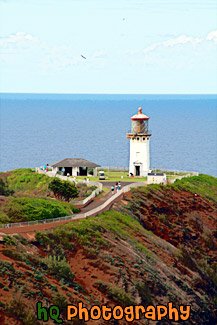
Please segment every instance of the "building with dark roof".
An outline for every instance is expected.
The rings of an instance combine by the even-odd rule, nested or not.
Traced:
[[[157,173],[151,172],[153,173],[148,173],[147,176],[147,184],[166,184],[166,174],[164,173]]]
[[[60,161],[50,164],[50,166],[54,169],[52,170],[56,172],[61,171],[65,176],[68,174],[72,176],[87,176],[88,172],[94,175],[95,176],[97,176],[97,167],[100,167],[100,165],[94,163],[84,159],[80,158],[67,158]]]

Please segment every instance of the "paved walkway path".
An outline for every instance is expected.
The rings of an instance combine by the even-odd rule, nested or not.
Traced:
[[[56,228],[57,226],[65,224],[69,222],[72,222],[77,220],[84,219],[88,216],[94,216],[101,212],[103,212],[110,209],[110,208],[114,202],[119,201],[123,197],[125,190],[124,188],[132,183],[135,186],[139,186],[146,185],[142,182],[135,183],[131,182],[122,182],[122,189],[116,193],[112,194],[110,190],[107,194],[100,198],[96,198],[89,204],[83,208],[81,210],[79,214],[74,216],[73,219],[56,222],[44,224],[30,225],[17,227],[5,228],[0,228],[0,240],[6,234],[10,234],[10,235],[19,233],[23,235],[28,238],[34,238],[35,231],[40,231],[48,229]],[[110,184],[106,184],[110,189]],[[107,206],[106,203],[108,200],[109,204]],[[93,211],[98,209],[100,211]],[[112,181],[112,186],[114,183]],[[99,208],[102,207],[102,209]],[[104,182],[103,183],[104,186]]]

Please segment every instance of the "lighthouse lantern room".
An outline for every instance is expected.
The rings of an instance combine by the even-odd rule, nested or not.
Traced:
[[[130,156],[129,169],[129,173],[135,176],[146,176],[149,172],[150,167],[149,144],[151,135],[148,129],[148,123],[149,117],[142,113],[142,109],[140,106],[137,114],[131,117],[132,122],[131,133],[127,133],[127,137],[130,141]]]

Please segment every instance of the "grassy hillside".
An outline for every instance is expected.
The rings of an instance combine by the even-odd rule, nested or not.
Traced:
[[[44,306],[55,304],[61,307],[63,319],[65,315],[65,308],[68,303],[77,305],[80,301],[88,308],[94,305],[101,305],[106,304],[112,307],[118,304],[124,307],[130,305],[167,305],[170,301],[177,307],[181,305],[191,305],[191,318],[182,324],[215,324],[217,319],[216,309],[217,299],[217,277],[216,250],[217,208],[215,198],[217,188],[216,179],[201,174],[199,181],[194,178],[185,179],[172,185],[164,186],[157,185],[138,188],[125,195],[121,201],[114,204],[112,210],[93,218],[73,222],[49,231],[36,233],[35,240],[28,241],[22,237],[5,237],[4,243],[0,244],[0,286],[1,290],[0,303],[0,324],[38,324],[35,315],[35,303],[40,300]],[[141,319],[134,324],[148,324],[145,320]],[[72,324],[83,324],[79,320],[75,319]],[[109,323],[98,320],[94,324],[105,324]],[[205,191],[206,186],[210,186],[208,197]],[[171,324],[166,318],[161,324]],[[110,324],[118,324],[114,320]],[[120,324],[126,323],[123,319]],[[189,192],[186,187],[191,187]]]
[[[200,176],[195,176],[187,178],[183,178],[182,180],[178,180],[171,186],[175,189],[179,189],[188,191],[192,193],[196,193],[201,196],[205,198],[209,199],[217,203],[217,178],[216,178],[212,176],[201,174],[198,175]]]
[[[52,181],[52,178],[45,175],[36,173],[32,169],[18,169],[4,173],[0,173],[0,191],[1,195],[0,200],[0,224],[25,221],[47,219],[65,216],[80,211],[71,204],[57,200],[53,200],[53,193],[49,189],[49,185]],[[88,187],[84,184],[81,183],[77,185],[79,197],[76,197],[75,200],[82,200],[91,194],[96,187],[94,186]]]
[[[12,197],[10,197],[0,201],[0,224],[16,222],[20,222],[36,220],[50,219],[70,215],[74,212],[78,212],[77,211],[72,204],[55,200],[47,199],[43,198],[41,199],[25,197],[17,197],[19,198]]]
[[[34,172],[30,168],[28,169],[17,169],[10,172],[7,178],[9,189],[15,192],[17,196],[46,197],[48,193],[48,186],[52,179],[49,177],[43,174],[39,174]]]
[[[53,179],[45,175],[33,172],[32,169],[18,169],[5,173],[0,173],[0,177],[4,184],[9,196],[2,195],[0,199],[0,224],[16,222],[22,222],[34,220],[48,219],[70,215],[74,212],[79,212],[72,204],[56,200],[49,197],[50,194],[48,188],[49,184]]]

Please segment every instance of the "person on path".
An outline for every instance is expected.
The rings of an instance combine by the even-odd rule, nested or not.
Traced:
[[[64,176],[65,170],[64,166],[63,168],[62,166],[62,176]]]
[[[113,185],[111,188],[112,196],[114,193],[114,191],[115,187]]]

